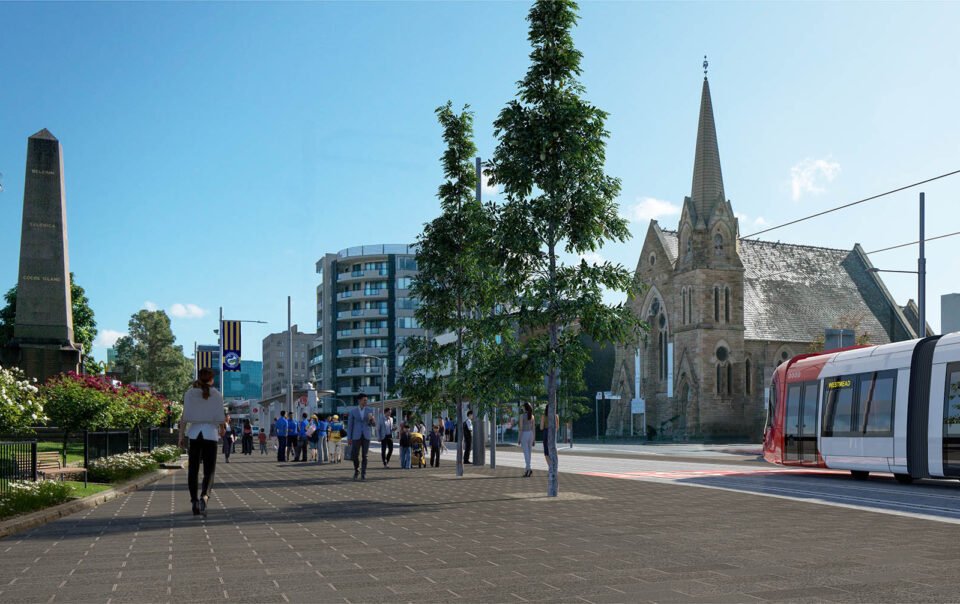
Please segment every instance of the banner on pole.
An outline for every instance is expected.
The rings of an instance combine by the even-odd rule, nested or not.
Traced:
[[[240,321],[222,321],[221,331],[223,346],[223,371],[240,371],[241,367],[241,325]]]
[[[198,373],[201,369],[208,368],[212,368],[212,351],[198,351],[196,360],[197,364],[197,369]]]

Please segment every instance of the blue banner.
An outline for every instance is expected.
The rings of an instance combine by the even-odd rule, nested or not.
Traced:
[[[221,330],[223,357],[223,371],[241,371],[241,325],[240,321],[222,321]]]

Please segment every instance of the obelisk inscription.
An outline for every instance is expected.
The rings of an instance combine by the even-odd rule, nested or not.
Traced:
[[[42,379],[67,370],[76,370],[81,350],[74,342],[73,329],[62,156],[60,143],[48,130],[43,129],[28,139],[15,325],[14,342],[19,348],[20,366],[29,375]]]

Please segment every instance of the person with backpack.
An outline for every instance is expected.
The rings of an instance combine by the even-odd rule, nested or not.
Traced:
[[[331,455],[331,463],[341,463],[343,456],[343,445],[342,440],[345,435],[344,425],[340,420],[338,415],[333,415],[329,429],[330,431],[329,435],[330,441],[333,445],[333,451]]]

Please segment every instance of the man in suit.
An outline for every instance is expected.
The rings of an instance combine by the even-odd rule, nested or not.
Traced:
[[[357,397],[358,406],[350,410],[348,417],[347,437],[355,470],[353,480],[365,480],[368,450],[371,440],[375,437],[376,421],[373,413],[367,407],[367,397],[364,393]],[[362,462],[360,457],[362,454]]]

